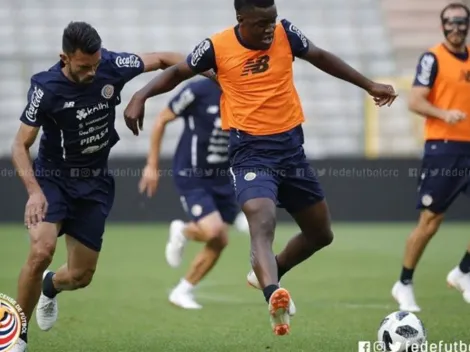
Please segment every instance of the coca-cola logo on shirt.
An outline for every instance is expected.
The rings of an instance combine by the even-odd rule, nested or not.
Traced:
[[[140,67],[140,60],[138,56],[134,55],[131,55],[127,56],[118,56],[115,61],[116,65],[120,68],[124,67],[131,68],[136,68]]]

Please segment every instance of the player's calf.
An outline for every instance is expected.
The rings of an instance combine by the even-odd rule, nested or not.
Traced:
[[[278,281],[278,268],[272,248],[276,223],[276,206],[273,200],[266,198],[255,198],[247,201],[243,206],[243,210],[249,223],[251,242],[251,260],[253,269],[261,285],[266,301],[268,301],[274,291],[279,288]]]
[[[195,301],[193,294],[193,290],[202,279],[207,275],[217,262],[228,243],[228,227],[223,221],[218,212],[214,212],[203,218],[197,224],[199,234],[198,238],[206,243],[205,247],[201,250],[193,261],[186,275],[172,291],[169,298],[170,302],[177,306],[187,309],[199,309],[203,307]]]
[[[19,278],[17,302],[22,308],[28,321],[31,319],[32,314],[41,294],[41,284],[43,274],[52,261],[56,245],[58,230],[58,225],[46,222],[42,222],[36,226],[31,228],[29,232],[30,234],[31,245],[27,260],[21,271]],[[19,337],[25,342],[27,342],[27,334],[23,334]]]
[[[331,228],[329,211],[325,201],[320,201],[300,211],[294,212],[290,212],[302,231],[290,240],[282,252],[276,256],[278,267],[278,271],[279,279],[290,270],[307,259],[320,250],[330,245],[333,241],[334,235]]]

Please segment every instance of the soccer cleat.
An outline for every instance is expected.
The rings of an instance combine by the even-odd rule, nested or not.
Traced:
[[[21,339],[17,339],[19,340],[13,345],[11,349],[7,350],[10,352],[26,352],[27,350],[27,343]]]
[[[253,270],[251,270],[247,275],[247,281],[250,286],[257,289],[262,290],[261,286]],[[294,316],[296,313],[296,307],[292,299],[290,299],[289,314],[290,316]]]
[[[169,238],[166,246],[165,253],[167,262],[171,267],[175,268],[180,266],[181,264],[184,250],[187,240],[183,232],[185,225],[183,221],[179,220],[175,220],[171,222],[169,232]]]
[[[37,323],[40,329],[44,331],[48,331],[53,327],[57,320],[58,316],[58,304],[57,297],[52,298],[52,299],[46,296],[42,292],[38,302],[36,310],[36,317]],[[48,270],[43,273],[43,280],[50,271]]]
[[[271,324],[273,331],[275,335],[282,336],[288,334],[290,330],[290,322],[289,307],[291,302],[291,298],[289,293],[286,289],[282,288],[278,288],[271,296],[269,300],[269,308]]]
[[[461,292],[465,302],[470,304],[470,274],[466,274],[460,271],[459,267],[455,267],[447,276],[447,282],[448,286],[456,289]]]
[[[169,297],[169,301],[174,305],[179,307],[185,309],[193,310],[202,309],[202,306],[196,302],[192,293],[190,292],[184,292],[177,290],[173,290],[170,295]]]
[[[421,311],[421,308],[417,304],[414,295],[413,288],[412,284],[405,285],[400,281],[395,283],[392,289],[392,295],[399,305],[400,310],[409,312],[413,313]]]

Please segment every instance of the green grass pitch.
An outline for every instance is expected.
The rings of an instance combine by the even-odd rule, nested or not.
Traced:
[[[205,308],[200,311],[184,311],[170,305],[167,300],[168,291],[181,277],[200,244],[190,244],[186,252],[183,266],[175,271],[167,266],[164,257],[164,248],[167,237],[167,224],[143,225],[110,225],[107,230],[102,256],[92,285],[84,290],[64,293],[59,296],[60,313],[57,325],[49,332],[39,331],[33,318],[30,329],[29,350],[33,352],[131,352],[135,351],[176,352],[255,352],[259,351],[306,352],[356,352],[360,340],[375,341],[378,325],[383,317],[398,308],[390,296],[391,287],[399,274],[405,238],[414,224],[336,224],[334,228],[336,238],[332,245],[286,275],[282,283],[291,293],[297,305],[297,315],[292,319],[291,334],[285,337],[275,337],[271,332],[266,304],[260,292],[247,286],[245,278],[249,268],[249,237],[233,231],[230,244],[216,268],[198,288],[196,295]],[[470,341],[469,326],[469,307],[458,292],[447,288],[445,278],[449,270],[460,261],[469,240],[467,224],[446,224],[428,248],[415,277],[417,299],[424,311],[418,315],[425,323],[430,341]],[[0,273],[0,292],[14,297],[16,293],[16,279],[28,249],[28,240],[24,229],[19,226],[2,226],[0,252],[2,262]],[[284,225],[278,227],[275,244],[276,250],[281,249],[296,228],[292,226]],[[57,269],[65,260],[64,242],[60,240],[52,269]]]

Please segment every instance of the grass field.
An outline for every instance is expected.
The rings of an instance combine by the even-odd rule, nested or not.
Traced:
[[[375,341],[378,325],[383,317],[397,309],[390,295],[390,289],[399,274],[404,242],[412,224],[339,224],[334,227],[336,237],[331,247],[317,254],[309,261],[286,275],[282,285],[289,289],[296,303],[298,312],[292,321],[291,334],[285,337],[275,337],[271,332],[265,303],[259,291],[247,287],[245,278],[249,268],[249,237],[234,232],[228,249],[216,268],[198,290],[197,296],[205,308],[200,311],[184,311],[170,305],[167,301],[168,292],[184,273],[186,267],[199,245],[191,244],[186,253],[182,269],[172,270],[166,264],[163,253],[167,235],[167,225],[121,225],[109,226],[105,238],[104,249],[94,281],[88,289],[59,295],[60,312],[58,324],[48,333],[39,331],[33,318],[30,330],[30,351],[47,352],[126,352],[141,351],[170,352],[174,351],[195,352],[254,352],[258,351],[309,352],[356,352],[359,340]],[[464,303],[460,294],[447,288],[445,278],[449,270],[460,260],[469,239],[467,224],[450,224],[444,226],[427,251],[415,278],[417,299],[424,311],[419,314],[427,328],[430,341],[470,341],[469,318],[469,306]],[[25,231],[20,227],[2,226],[0,253],[2,260],[0,275],[0,292],[15,297],[17,275],[27,253],[28,243]],[[296,228],[281,225],[277,232],[276,248],[281,249]],[[65,254],[62,239],[53,266],[53,270],[64,262]]]

